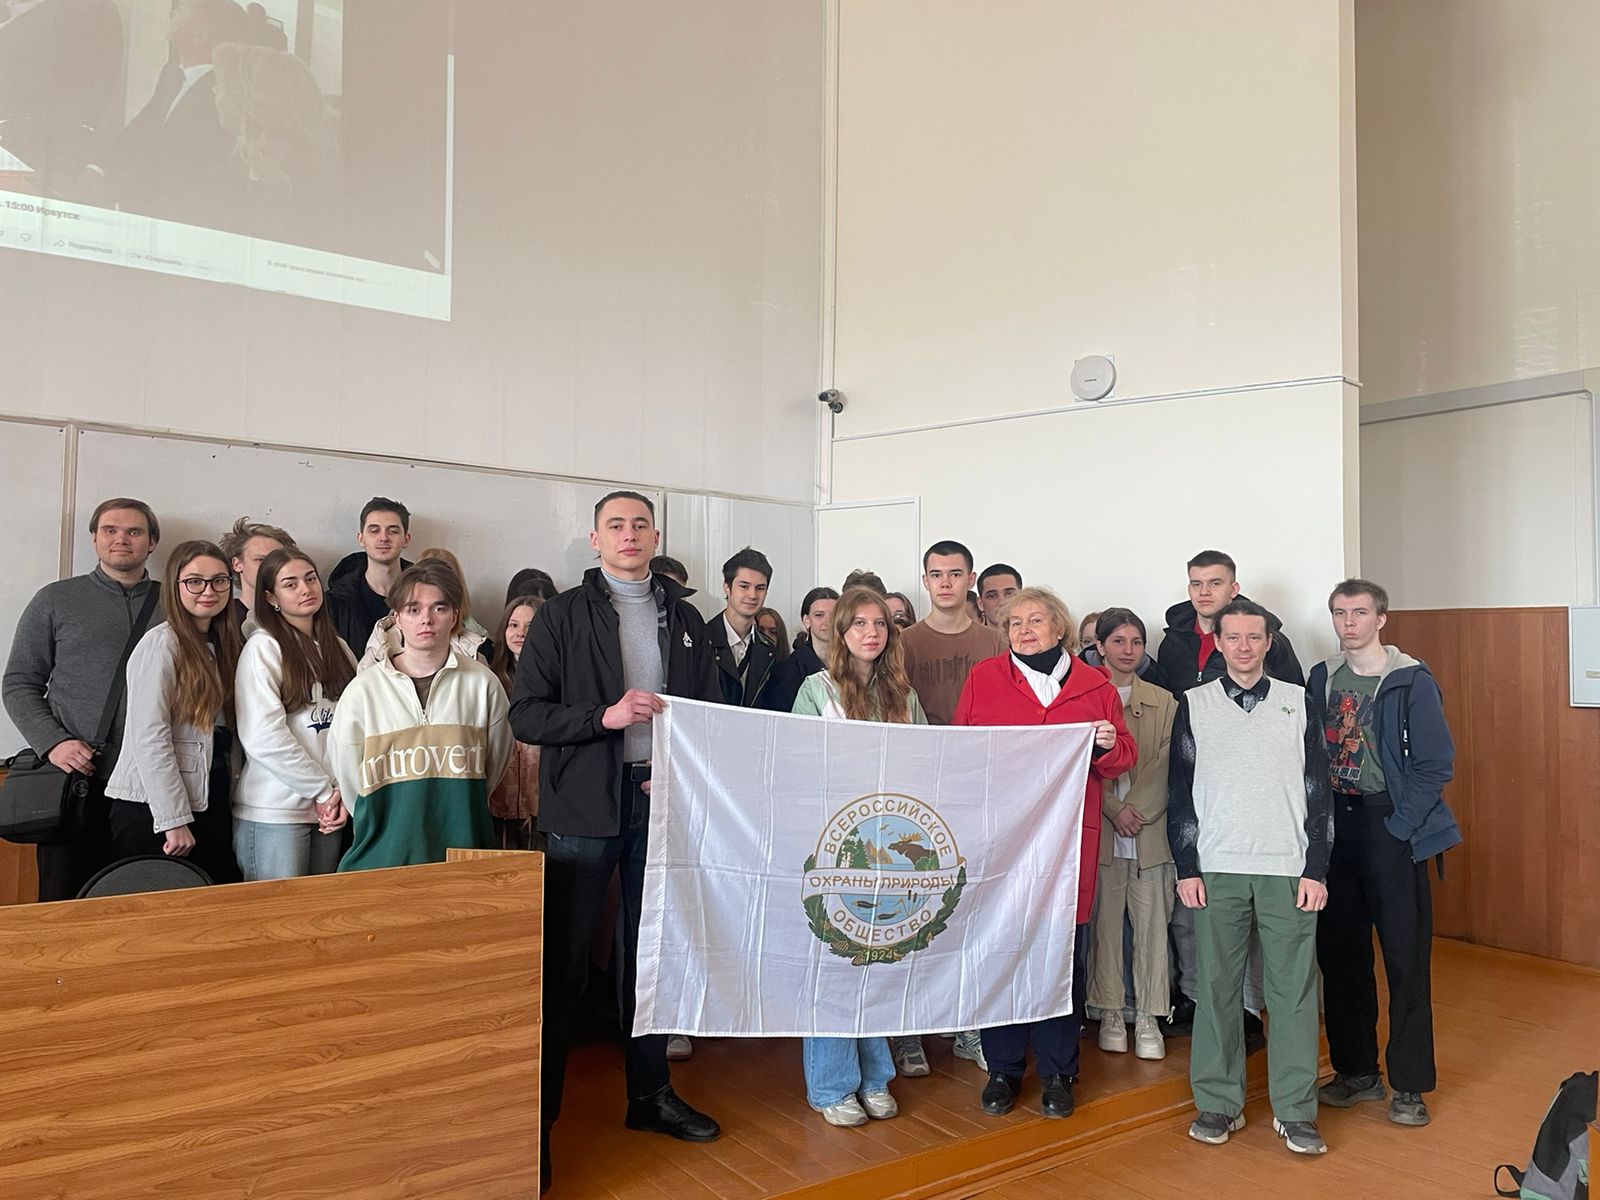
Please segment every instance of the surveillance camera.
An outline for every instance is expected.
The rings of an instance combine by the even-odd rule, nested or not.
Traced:
[[[818,402],[827,406],[833,414],[842,413],[845,407],[845,399],[837,389],[828,389],[818,394]]]

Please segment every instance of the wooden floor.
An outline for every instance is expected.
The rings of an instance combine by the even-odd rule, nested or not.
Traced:
[[[978,1100],[987,1076],[973,1063],[954,1058],[950,1039],[924,1038],[933,1073],[923,1078],[897,1078],[891,1086],[902,1111],[898,1118],[851,1129],[831,1128],[806,1104],[798,1041],[697,1040],[693,1060],[673,1065],[674,1084],[681,1095],[718,1118],[725,1135],[713,1145],[686,1145],[661,1136],[629,1132],[622,1125],[624,1087],[619,1049],[609,1043],[584,1046],[570,1059],[567,1094],[552,1146],[556,1197],[674,1200],[764,1200],[771,1197],[841,1200],[972,1195],[1006,1172],[1034,1170],[1059,1160],[1064,1151],[1102,1141],[1190,1110],[1186,1039],[1174,1039],[1167,1060],[1149,1063],[1128,1055],[1101,1055],[1092,1036],[1084,1040],[1077,1113],[1068,1120],[1047,1120],[1038,1113],[1039,1084],[1030,1072],[1016,1111],[1000,1119],[983,1114]],[[1259,1058],[1251,1061],[1253,1091],[1264,1091]]]
[[[1435,1122],[1422,1130],[1393,1127],[1379,1104],[1320,1114],[1330,1153],[1314,1161],[1290,1156],[1270,1130],[1270,1111],[1259,1097],[1246,1106],[1250,1126],[1225,1147],[1201,1147],[1184,1135],[1193,1113],[1187,1083],[1187,1039],[1174,1039],[1163,1063],[1101,1053],[1086,1038],[1077,1114],[1063,1122],[1038,1116],[1038,1082],[1030,1076],[1017,1110],[1007,1118],[987,1118],[977,1106],[984,1075],[971,1063],[953,1058],[948,1039],[927,1038],[932,1076],[894,1081],[901,1117],[846,1131],[830,1128],[806,1106],[796,1041],[697,1040],[694,1059],[673,1066],[679,1093],[720,1119],[723,1139],[702,1147],[624,1130],[621,1052],[612,1044],[587,1045],[573,1054],[564,1109],[552,1149],[556,1196],[594,1200],[765,1200],[770,1197],[842,1200],[941,1200],[982,1195],[987,1200],[1029,1200],[1292,1194],[1299,1200],[1492,1195],[1489,1174],[1499,1161],[1526,1162],[1538,1124],[1559,1082],[1573,1071],[1600,1066],[1600,972],[1440,939],[1434,961],[1440,1090],[1429,1098]],[[1262,1096],[1261,1055],[1251,1060],[1251,1096]]]
[[[1332,1200],[1445,1200],[1494,1195],[1489,1177],[1498,1162],[1526,1165],[1539,1124],[1560,1082],[1574,1071],[1600,1067],[1600,972],[1442,939],[1435,942],[1434,981],[1439,1090],[1428,1098],[1434,1121],[1422,1130],[1398,1127],[1387,1121],[1387,1105],[1367,1104],[1346,1110],[1322,1108],[1318,1122],[1330,1149],[1328,1155],[1311,1160],[1290,1155],[1271,1131],[1271,1111],[1263,1099],[1246,1106],[1248,1127],[1223,1147],[1205,1147],[1186,1138],[1187,1117],[1078,1155],[1068,1164],[981,1192],[985,1200],[1101,1200],[1257,1194]]]

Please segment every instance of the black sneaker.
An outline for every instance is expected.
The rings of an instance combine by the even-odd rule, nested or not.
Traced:
[[[990,1072],[989,1080],[981,1095],[981,1105],[984,1112],[990,1115],[998,1116],[1007,1114],[1013,1109],[1016,1097],[1020,1089],[1021,1080],[1009,1078],[999,1072]]]
[[[1246,1124],[1243,1113],[1233,1117],[1213,1112],[1201,1112],[1189,1127],[1189,1136],[1193,1139],[1207,1144],[1218,1145],[1226,1143],[1232,1133],[1240,1131]]]
[[[1389,1118],[1393,1123],[1409,1126],[1425,1126],[1430,1122],[1431,1118],[1421,1094],[1396,1091],[1390,1103]]]
[[[1073,1081],[1062,1075],[1056,1075],[1044,1080],[1041,1101],[1041,1114],[1048,1118],[1065,1118],[1072,1114],[1075,1108]]]
[[[1365,1101],[1381,1101],[1387,1094],[1380,1075],[1355,1075],[1340,1072],[1332,1080],[1319,1088],[1318,1096],[1320,1103],[1335,1107],[1348,1108]]]
[[[1161,1031],[1165,1038],[1191,1036],[1196,1007],[1195,1002],[1180,993],[1172,998],[1172,1014],[1159,1022]]]

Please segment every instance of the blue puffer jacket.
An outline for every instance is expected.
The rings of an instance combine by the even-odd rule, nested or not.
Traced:
[[[1463,841],[1458,823],[1441,795],[1453,775],[1454,746],[1443,710],[1441,692],[1426,665],[1393,647],[1386,647],[1388,658],[1375,698],[1378,751],[1393,809],[1384,824],[1392,835],[1410,844],[1413,860],[1422,863]],[[1332,676],[1346,659],[1342,651],[1313,667],[1307,685],[1310,719],[1324,729]]]

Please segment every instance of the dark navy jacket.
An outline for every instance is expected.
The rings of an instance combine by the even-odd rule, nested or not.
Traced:
[[[1387,647],[1389,658],[1374,699],[1378,752],[1393,810],[1384,822],[1391,835],[1410,844],[1413,861],[1424,862],[1463,841],[1459,826],[1441,793],[1453,776],[1454,745],[1443,710],[1441,693],[1427,666],[1393,647]],[[1314,666],[1307,684],[1309,719],[1324,729],[1332,674],[1344,661],[1342,653]]]

